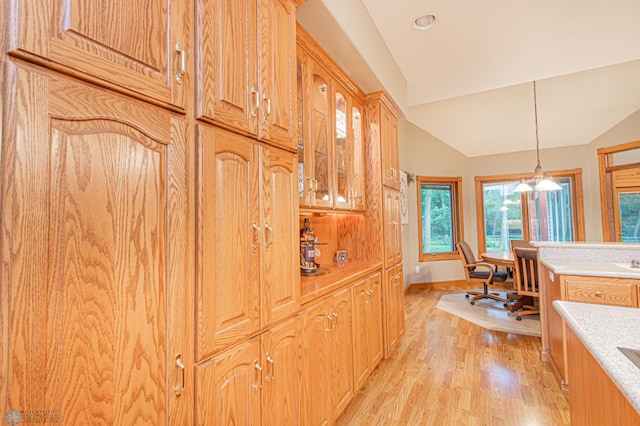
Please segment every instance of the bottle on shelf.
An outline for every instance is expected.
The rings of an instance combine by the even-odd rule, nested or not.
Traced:
[[[316,238],[314,234],[313,228],[311,228],[309,218],[305,218],[304,221],[303,227],[300,233],[300,268],[302,273],[313,273],[317,271],[317,265],[315,262],[315,243]]]

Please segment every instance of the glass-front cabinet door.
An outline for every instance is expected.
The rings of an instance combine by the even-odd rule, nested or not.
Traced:
[[[309,78],[304,74],[308,71],[307,58],[304,53],[299,51],[297,58],[297,77],[296,81],[297,91],[297,97],[296,101],[297,113],[297,178],[298,182],[297,186],[300,206],[310,206],[310,200],[311,180],[306,178],[311,175],[310,170],[310,163],[307,158],[309,150],[305,149],[309,139],[307,128],[308,124],[307,103],[305,102],[308,98],[306,86]]]
[[[335,102],[334,107],[335,118],[334,122],[335,146],[335,174],[336,190],[335,207],[339,209],[351,209],[351,203],[352,191],[349,178],[351,162],[350,159],[350,145],[348,137],[352,133],[347,131],[350,118],[348,111],[347,98],[343,89],[336,84],[336,89],[334,97]]]
[[[350,186],[352,201],[352,209],[360,211],[364,211],[366,206],[365,201],[365,182],[364,153],[363,126],[362,107],[357,101],[353,100],[351,108],[351,173]]]
[[[333,199],[331,167],[332,162],[331,141],[331,117],[329,92],[330,79],[326,71],[314,63],[311,79],[311,100],[312,104],[311,119],[311,155],[313,159],[313,176],[306,177],[310,182],[311,201],[313,206],[320,207],[333,207]]]

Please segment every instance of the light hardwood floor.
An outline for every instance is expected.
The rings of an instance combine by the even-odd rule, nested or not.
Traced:
[[[549,365],[540,360],[541,341],[539,337],[526,336],[488,330],[436,308],[441,294],[462,292],[467,288],[466,284],[451,285],[438,285],[425,289],[411,290],[405,297],[406,319],[406,334],[401,345],[391,358],[383,360],[349,406],[338,420],[338,425],[502,425],[506,426],[569,425],[569,407]]]

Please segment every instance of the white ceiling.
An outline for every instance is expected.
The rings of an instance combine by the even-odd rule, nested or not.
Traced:
[[[535,136],[532,81],[536,80],[541,148],[587,144],[640,108],[640,0],[483,0],[309,0],[298,11],[298,20],[360,85],[366,91],[385,90],[394,98],[411,122],[468,156],[473,156],[535,149]],[[433,29],[418,32],[411,27],[412,20],[423,14],[434,14],[438,19]]]

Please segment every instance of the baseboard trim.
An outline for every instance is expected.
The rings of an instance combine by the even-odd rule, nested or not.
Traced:
[[[467,282],[464,280],[452,280],[448,281],[429,282],[421,283],[415,283],[408,285],[404,292],[414,291],[437,288],[448,287],[456,285],[461,285]]]

